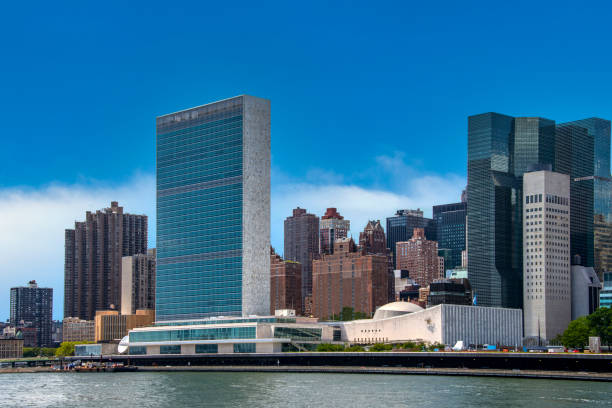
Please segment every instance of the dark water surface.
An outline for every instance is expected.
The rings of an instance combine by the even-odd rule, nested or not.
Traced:
[[[406,406],[442,408],[475,406],[484,407],[612,407],[612,383],[577,381],[400,375],[261,373],[66,373],[0,374],[0,405],[11,407],[195,407],[203,406],[222,407],[398,407]]]

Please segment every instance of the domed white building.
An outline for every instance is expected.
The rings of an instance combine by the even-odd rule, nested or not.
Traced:
[[[341,323],[343,340],[356,344],[365,344],[414,341],[452,345],[461,340],[466,344],[499,344],[509,346],[520,345],[522,341],[522,314],[520,309],[512,309],[446,304],[442,304],[426,309],[409,302],[394,302],[382,306],[376,310],[373,318]]]
[[[396,302],[389,303],[378,308],[373,316],[373,320],[379,320],[398,316],[421,311],[425,309],[413,303],[409,302],[398,301]]]

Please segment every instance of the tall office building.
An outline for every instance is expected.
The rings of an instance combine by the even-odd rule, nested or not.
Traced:
[[[552,120],[540,118],[516,118],[495,113],[487,113],[468,117],[468,243],[469,257],[468,272],[479,305],[490,306],[522,307],[522,252],[522,175],[528,171],[547,169],[570,175],[571,255],[580,255],[583,264],[590,265],[594,263],[594,193],[595,177],[595,161],[601,155],[600,167],[608,167],[607,173],[609,177],[609,121],[594,118],[556,126]],[[605,253],[607,234],[601,233],[601,252]],[[607,148],[594,153],[594,147],[599,135],[600,145]],[[602,214],[609,210],[604,193]],[[608,227],[602,226],[601,232]]]
[[[214,316],[269,315],[270,308],[270,100],[243,95],[217,102],[158,117],[157,122],[157,246],[156,315],[158,321],[205,318]]]
[[[610,155],[611,121],[598,118],[589,118],[559,125],[557,129],[561,130],[560,139],[564,143],[563,148],[566,156],[569,150],[571,168],[566,172],[572,176],[572,195],[582,198],[581,202],[573,201],[572,214],[576,214],[582,219],[593,220],[580,227],[576,224],[572,229],[572,247],[576,249],[571,254],[580,254],[584,266],[593,266],[601,281],[604,271],[612,271],[612,178],[610,172]]]
[[[363,253],[367,255],[378,255],[387,257],[388,273],[388,298],[389,302],[395,301],[395,289],[394,266],[391,252],[387,247],[385,233],[379,220],[370,220],[367,224],[363,232],[360,232],[359,239],[359,245]]]
[[[14,287],[10,289],[10,324],[16,326],[24,326],[33,330],[36,338],[35,345],[38,347],[53,347],[52,334],[52,312],[53,292],[53,288],[39,288],[36,281],[32,280],[26,287]]]
[[[440,268],[443,267],[438,256],[438,245],[436,241],[426,240],[424,228],[415,228],[413,232],[413,236],[410,240],[403,242],[398,242],[396,245],[397,258],[396,256],[396,269],[401,270],[408,270],[410,278],[414,280],[419,286],[426,287],[433,281],[444,277]]]
[[[156,260],[156,249],[149,249],[146,254],[138,254],[122,258],[121,297],[121,315],[134,315],[138,309],[155,309],[155,282],[156,270],[155,266]]]
[[[339,315],[344,307],[350,307],[355,312],[360,312],[371,316],[378,307],[388,303],[387,264],[387,256],[365,255],[358,250],[352,238],[340,238],[334,244],[333,254],[325,254],[313,263],[313,316],[321,318],[329,318],[333,315]]]
[[[571,320],[571,300],[570,229],[570,184],[569,175],[546,171],[524,173],[523,180],[523,290],[524,336],[546,341],[550,341],[565,330]]]
[[[379,220],[370,220],[367,224],[363,232],[360,232],[359,239],[359,245],[365,253],[372,254],[385,254],[388,252],[384,230],[381,225]]]
[[[271,300],[270,309],[271,314],[275,314],[275,310],[292,309],[298,314],[302,314],[302,296],[301,292],[302,286],[301,282],[302,272],[302,265],[296,261],[284,260],[271,249],[271,258],[270,263],[271,267],[270,276],[270,285],[271,289],[270,300]]]
[[[306,296],[310,296],[312,292],[312,264],[313,260],[318,258],[319,254],[319,219],[316,215],[307,213],[306,209],[299,208],[293,209],[293,215],[286,218],[284,222],[284,256],[286,260],[294,261],[301,264],[301,292],[302,300],[301,304],[304,305]]]
[[[320,224],[320,254],[332,254],[334,249],[334,243],[337,239],[346,238],[350,229],[350,220],[344,220],[344,217],[340,215],[336,208],[327,208],[326,213],[321,217]]]
[[[466,241],[467,201],[457,203],[433,206],[433,218],[436,228],[436,235],[438,243],[439,252],[444,250],[444,257],[446,269],[453,269],[461,266],[462,258],[461,260],[462,253],[466,248]]]
[[[122,257],[147,252],[147,229],[148,219],[146,215],[125,214],[117,202],[111,202],[111,207],[94,213],[87,211],[84,222],[75,222],[75,228],[65,230],[65,250],[64,317],[76,317],[86,320],[94,320],[96,310],[105,310],[112,307],[120,308],[121,296],[121,279]]]
[[[386,218],[386,234],[387,246],[392,252],[392,259],[393,265],[397,265],[396,250],[396,242],[408,241],[413,235],[414,228],[423,228],[425,231],[425,237],[430,240],[436,240],[436,229],[435,224],[432,219],[423,217],[423,212],[419,209],[415,210],[404,209],[396,211],[395,216]]]

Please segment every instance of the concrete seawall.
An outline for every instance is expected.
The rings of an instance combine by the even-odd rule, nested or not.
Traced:
[[[266,366],[262,367],[252,366],[208,366],[152,367],[139,367],[140,372],[274,372],[297,373],[331,373],[354,374],[377,374],[459,376],[499,377],[548,379],[594,381],[612,382],[612,373],[567,372],[563,371],[515,370],[477,369],[453,369],[433,368],[425,369],[389,367],[341,367],[319,366]]]
[[[450,368],[424,368],[390,367],[322,366],[247,366],[243,365],[237,366],[192,366],[161,366],[141,366],[136,373],[141,372],[250,372],[273,373],[328,373],[351,374],[418,375],[451,376],[465,376],[488,377],[572,380],[589,381],[612,382],[612,373],[577,372],[532,370],[474,369]],[[73,371],[55,371],[48,367],[21,367],[17,368],[0,368],[0,374],[31,373],[69,373]],[[113,373],[82,373],[82,375],[107,374]]]
[[[224,354],[166,355],[114,356],[94,357],[90,359],[86,357],[81,360],[122,362],[143,367],[168,366],[213,366],[217,367],[232,366],[272,367],[276,366],[293,367],[352,367],[377,368],[448,369],[521,370],[578,372],[612,373],[612,354],[572,354],[532,353],[448,352],[380,352],[350,353],[346,352],[328,353],[305,352],[302,353],[252,354],[246,353]]]

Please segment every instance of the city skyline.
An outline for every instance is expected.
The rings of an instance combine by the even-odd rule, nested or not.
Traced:
[[[488,111],[555,118],[559,124],[591,116],[612,118],[611,85],[605,68],[612,56],[599,50],[607,49],[604,12],[593,15],[587,10],[539,5],[504,7],[494,21],[488,17],[487,7],[466,7],[453,3],[442,16],[433,6],[421,5],[372,10],[365,7],[332,6],[324,13],[264,5],[231,13],[238,29],[217,40],[206,53],[191,52],[202,37],[210,36],[222,29],[223,9],[191,7],[187,16],[180,8],[164,7],[162,13],[125,6],[121,13],[78,6],[63,10],[43,5],[33,13],[20,11],[20,5],[7,5],[6,13],[14,17],[0,28],[5,38],[16,38],[4,48],[7,60],[0,83],[7,96],[0,110],[5,145],[1,151],[0,202],[2,235],[0,242],[0,305],[8,311],[8,288],[30,278],[55,289],[54,314],[60,317],[63,303],[63,233],[84,211],[102,209],[112,200],[121,202],[129,212],[150,216],[149,237],[155,237],[154,148],[155,116],[248,92],[273,101],[272,148],[272,245],[281,252],[283,221],[297,205],[320,217],[327,207],[336,207],[351,223],[351,234],[355,240],[369,219],[385,219],[399,209],[422,209],[431,218],[431,206],[458,202],[467,176],[467,116]],[[570,47],[575,56],[551,70],[551,61]],[[172,48],[177,58],[160,62],[159,51]],[[76,160],[85,150],[94,147],[96,160]],[[574,31],[552,29],[569,18]],[[530,67],[509,57],[520,50]],[[131,30],[108,30],[108,19]],[[597,65],[583,65],[594,54],[601,55]],[[519,17],[523,30],[511,30]],[[365,35],[361,24],[370,26]],[[156,27],[166,26],[162,35]]]

